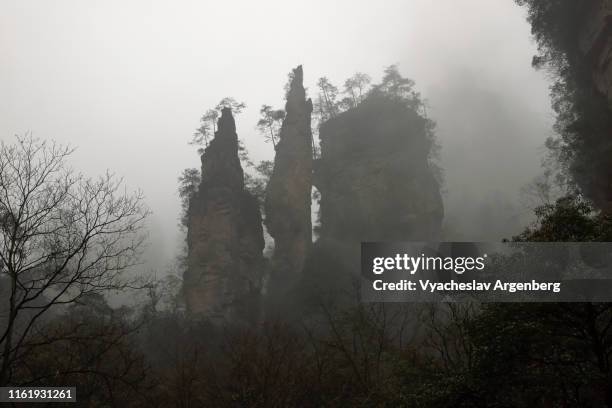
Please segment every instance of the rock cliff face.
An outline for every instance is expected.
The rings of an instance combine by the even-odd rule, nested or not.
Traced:
[[[218,123],[218,130],[202,156],[202,177],[198,192],[191,198],[188,215],[188,265],[184,277],[184,294],[188,312],[218,321],[219,320],[251,322],[257,320],[263,262],[264,239],[258,202],[244,187],[244,176],[238,155],[238,140],[233,117],[230,108],[224,108]]]
[[[579,26],[579,35],[578,39],[579,47],[585,57],[595,90],[606,98],[609,115],[612,118],[612,0],[584,0],[584,5],[587,9],[586,16]],[[595,204],[598,208],[608,214],[612,214],[612,167],[609,160],[610,155],[605,153],[610,151],[610,120],[606,124],[608,131],[604,130],[600,136],[601,140],[599,146],[594,150],[600,153],[594,155],[590,160],[590,166],[588,171],[579,171],[575,178],[585,193]],[[585,140],[591,139],[593,135],[585,135]]]
[[[612,110],[612,0],[590,0],[591,6],[586,19],[583,24],[582,34],[579,40],[581,49],[591,64],[593,82],[598,91],[607,97],[609,104]]]
[[[268,231],[275,241],[275,245],[268,288],[271,296],[292,286],[300,277],[304,263],[312,243],[311,206],[312,173],[313,167],[311,122],[312,102],[306,99],[304,86],[302,66],[294,69],[286,104],[286,116],[281,127],[279,141],[277,145],[273,172],[267,187],[265,203],[265,223]]]
[[[320,129],[321,157],[317,162],[315,172],[315,183],[321,194],[320,208],[321,238],[338,242],[355,243],[368,241],[436,240],[439,236],[443,214],[443,208],[439,185],[434,176],[428,162],[431,143],[426,136],[424,119],[412,110],[397,102],[382,96],[371,96],[358,106],[343,113],[325,123]]]

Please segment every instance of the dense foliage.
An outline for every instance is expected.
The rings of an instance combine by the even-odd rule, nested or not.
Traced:
[[[609,181],[612,176],[612,141],[609,137],[612,133],[612,115],[605,96],[595,89],[592,77],[592,63],[580,46],[581,33],[588,28],[584,24],[590,9],[596,1],[552,0],[515,0],[519,5],[526,6],[528,11],[528,20],[532,28],[532,33],[538,45],[539,54],[533,58],[533,65],[537,68],[545,68],[554,80],[551,88],[552,106],[557,115],[555,127],[558,137],[549,139],[547,145],[562,163],[585,195],[601,208],[607,208],[612,200],[612,189]]]

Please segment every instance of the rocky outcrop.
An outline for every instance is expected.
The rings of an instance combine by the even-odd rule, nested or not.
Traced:
[[[235,322],[257,320],[263,265],[262,253],[264,246],[263,232],[257,199],[245,190],[243,173],[238,154],[238,140],[233,116],[229,108],[224,108],[218,123],[218,129],[213,140],[202,155],[202,177],[198,192],[191,199],[188,212],[188,255],[183,290],[188,313],[199,315],[216,321],[223,320]]]
[[[294,292],[293,308],[295,315],[312,313],[316,314],[322,305],[350,305],[359,299],[358,289],[361,282],[359,278],[361,266],[360,243],[366,241],[439,241],[443,212],[440,185],[429,162],[432,142],[427,130],[430,123],[403,102],[385,95],[372,93],[358,106],[343,112],[320,126],[321,156],[314,164],[314,183],[320,194],[318,238],[306,263],[300,288]]]
[[[583,23],[579,41],[581,50],[587,58],[591,66],[592,79],[597,90],[607,97],[609,105],[612,109],[612,0],[590,0],[590,7],[586,19]]]
[[[585,58],[595,92],[590,92],[589,98],[596,107],[598,98],[597,92],[607,100],[608,120],[603,120],[605,105],[600,112],[599,118],[590,122],[596,126],[594,131],[590,129],[582,131],[581,136],[589,148],[583,161],[589,165],[574,165],[575,179],[587,197],[592,200],[597,207],[608,214],[612,214],[612,167],[610,163],[610,147],[612,107],[612,0],[585,0],[584,5],[587,11],[583,20],[578,22],[578,42],[580,50]]]
[[[312,243],[311,206],[312,173],[313,167],[311,121],[312,103],[307,99],[303,83],[303,69],[299,65],[293,72],[286,104],[286,115],[282,125],[276,150],[273,173],[267,186],[265,205],[265,224],[269,233],[274,239],[275,245],[268,288],[268,292],[273,296],[292,286],[300,277],[304,263]]]
[[[358,243],[362,241],[387,241],[434,240],[439,238],[443,213],[443,208],[439,185],[429,164],[428,159],[432,145],[426,133],[427,120],[403,104],[383,96],[370,96],[360,105],[343,113],[323,124],[320,129],[321,157],[317,162],[315,172],[315,183],[321,195],[320,207],[321,239],[343,243]]]

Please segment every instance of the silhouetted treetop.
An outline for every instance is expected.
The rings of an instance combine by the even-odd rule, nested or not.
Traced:
[[[240,114],[246,107],[246,103],[237,101],[231,97],[224,97],[215,107],[206,111],[200,120],[200,125],[195,131],[189,144],[199,146],[198,150],[198,154],[202,154],[204,150],[203,150],[210,142],[217,130],[217,122],[223,109],[229,108],[234,115]]]

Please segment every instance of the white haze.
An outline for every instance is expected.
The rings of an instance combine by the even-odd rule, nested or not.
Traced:
[[[499,239],[521,229],[530,212],[519,204],[519,189],[538,174],[543,141],[549,135],[552,121],[546,78],[529,66],[535,50],[523,12],[512,0],[386,0],[382,1],[328,0],[295,1],[281,0],[252,1],[50,0],[0,0],[0,139],[5,140],[30,131],[36,136],[78,146],[71,163],[88,174],[95,175],[109,169],[124,177],[130,187],[142,189],[153,212],[151,264],[171,263],[183,238],[178,229],[179,205],[176,180],[183,168],[200,166],[194,147],[187,144],[203,112],[227,95],[246,102],[249,108],[237,118],[238,132],[256,161],[272,158],[272,147],[264,143],[254,128],[261,103],[282,107],[283,87],[290,69],[303,63],[307,85],[312,92],[317,78],[325,75],[338,85],[356,71],[369,73],[377,81],[384,66],[397,63],[404,75],[413,79],[428,102],[428,115],[438,122],[438,138],[442,148],[442,165],[446,171],[445,196],[449,236],[458,239]],[[479,217],[486,212],[500,225],[478,223]]]

